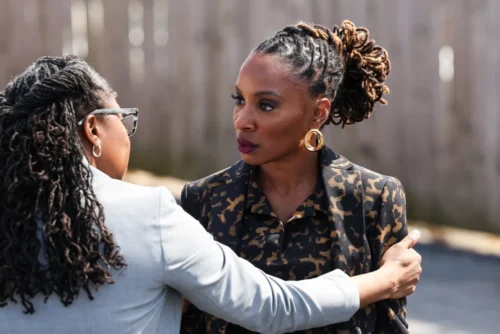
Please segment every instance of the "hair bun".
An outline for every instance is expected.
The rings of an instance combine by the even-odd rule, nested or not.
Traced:
[[[370,33],[366,28],[356,27],[351,21],[345,20],[340,28],[336,26],[332,29],[333,33],[339,37],[342,43],[340,52],[344,59],[345,65],[344,76],[337,90],[335,98],[332,104],[331,112],[329,121],[335,124],[353,124],[370,117],[374,107],[375,103],[387,104],[387,101],[382,96],[389,93],[389,88],[384,84],[390,71],[390,62],[387,51],[383,47],[376,45],[376,41],[370,38]]]

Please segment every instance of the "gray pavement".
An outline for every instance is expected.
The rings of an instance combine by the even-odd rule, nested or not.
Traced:
[[[415,293],[408,297],[408,319],[411,334],[500,334],[500,257],[485,256],[459,251],[452,250],[438,245],[421,245],[415,248],[423,257],[422,266],[424,271]]]

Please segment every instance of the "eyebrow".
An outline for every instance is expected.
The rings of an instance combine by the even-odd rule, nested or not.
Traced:
[[[254,96],[259,96],[272,95],[281,98],[281,96],[278,92],[271,90],[265,90],[263,91],[259,91],[254,94]],[[239,88],[236,86],[235,88],[238,93],[241,93]]]
[[[280,94],[274,91],[270,90],[265,90],[267,91],[261,91],[257,92],[254,94],[255,96],[272,95],[277,97],[281,97]]]

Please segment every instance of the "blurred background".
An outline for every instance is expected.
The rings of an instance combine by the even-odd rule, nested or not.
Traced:
[[[239,159],[232,122],[233,102],[230,97],[240,66],[253,47],[283,27],[304,20],[332,27],[347,19],[370,30],[372,37],[388,50],[393,68],[387,83],[391,90],[388,106],[378,106],[370,120],[344,129],[333,126],[325,128],[327,145],[354,162],[382,173],[398,177],[405,186],[410,222],[422,229],[424,242],[418,249],[424,256],[424,274],[416,294],[408,298],[411,333],[500,333],[500,113],[500,64],[500,2],[496,0],[118,0],[0,0],[0,83],[3,88],[14,74],[18,74],[42,55],[76,54],[84,58],[105,77],[119,94],[121,107],[139,107],[141,111],[139,130],[132,140],[131,171],[127,178],[132,182],[155,185],[166,184],[176,195],[185,181],[199,178],[231,165]]]

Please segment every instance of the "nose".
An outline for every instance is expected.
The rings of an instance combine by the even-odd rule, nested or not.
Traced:
[[[256,121],[252,111],[248,108],[245,106],[244,108],[237,110],[233,113],[233,119],[234,127],[236,130],[249,132],[247,131],[254,131],[256,128]]]

